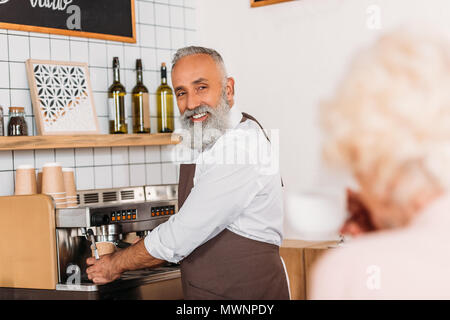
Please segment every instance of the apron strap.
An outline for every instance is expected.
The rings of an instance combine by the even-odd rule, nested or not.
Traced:
[[[178,208],[181,208],[185,201],[189,195],[194,185],[193,179],[194,179],[196,168],[196,164],[180,164],[180,174],[178,188]]]
[[[242,112],[243,118],[241,119],[241,123],[246,121],[248,119],[255,121],[259,126],[267,139],[270,143],[270,140],[261,124],[252,116],[244,112]]]
[[[270,144],[270,140],[266,132],[260,123],[252,116],[244,112],[242,112],[243,118],[241,119],[241,123],[247,121],[245,120],[249,119],[256,122],[259,126],[267,139],[269,142]],[[282,177],[281,180],[281,186],[284,187],[284,183]]]

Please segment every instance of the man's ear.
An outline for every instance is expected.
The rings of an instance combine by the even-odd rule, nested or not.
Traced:
[[[226,96],[228,101],[230,102],[234,102],[234,96],[235,92],[234,85],[235,83],[234,78],[230,77],[228,79],[227,77],[226,90]]]

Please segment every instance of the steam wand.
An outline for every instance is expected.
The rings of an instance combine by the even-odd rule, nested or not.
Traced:
[[[96,260],[98,260],[100,259],[98,251],[95,240],[94,234],[92,230],[90,229],[88,229],[86,233],[86,237],[90,237],[88,239],[92,242],[94,249],[94,255]]]

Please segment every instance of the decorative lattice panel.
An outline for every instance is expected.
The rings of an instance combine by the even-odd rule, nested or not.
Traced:
[[[76,133],[92,133],[98,130],[96,115],[90,86],[88,78],[88,71],[87,66],[81,65],[74,65],[58,63],[52,64],[32,62],[32,81],[31,85],[35,86],[33,101],[34,110],[38,115],[37,119],[41,134]]]

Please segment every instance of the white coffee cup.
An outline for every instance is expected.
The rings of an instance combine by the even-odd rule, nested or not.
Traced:
[[[340,240],[340,236],[339,232],[347,216],[345,190],[341,191],[329,192],[314,191],[297,194],[290,194],[286,195],[285,231],[284,239],[294,239],[310,241],[327,241]]]

